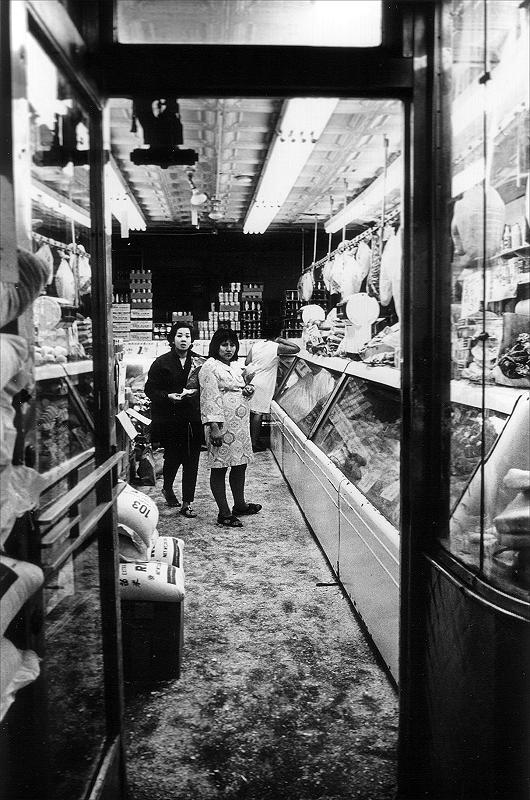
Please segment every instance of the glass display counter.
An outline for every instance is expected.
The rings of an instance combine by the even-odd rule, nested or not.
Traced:
[[[387,367],[370,368],[359,362],[319,358],[301,352],[290,366],[284,363],[284,376],[278,385],[272,409],[275,434],[271,449],[326,556],[349,594],[392,673],[397,676],[399,583],[400,475],[401,406],[399,370]],[[511,387],[492,386],[484,393],[471,382],[461,379],[451,382],[450,534],[443,546],[477,573],[485,569],[488,575],[520,597],[528,596],[528,571],[523,551],[523,537],[496,534],[494,522],[510,500],[503,479],[510,469],[525,469],[525,452],[530,452],[528,414],[529,392]],[[481,545],[480,520],[481,506],[487,520],[486,544]],[[519,554],[504,556],[508,544],[513,548],[520,545]],[[385,614],[387,621],[384,627],[379,622]]]

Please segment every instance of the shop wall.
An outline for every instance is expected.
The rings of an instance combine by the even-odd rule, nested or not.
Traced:
[[[113,236],[113,271],[142,268],[153,270],[154,317],[159,319],[174,310],[192,310],[195,319],[206,318],[207,313],[221,286],[228,286],[232,282],[264,282],[264,302],[266,314],[280,315],[281,303],[285,290],[296,288],[302,265],[302,236],[304,244],[304,265],[308,267],[313,257],[314,231],[297,229],[286,233],[267,233],[262,236],[247,236],[242,234],[220,231],[216,234],[198,232],[179,235],[131,234],[130,240]],[[317,260],[327,252],[327,236],[322,230],[317,239]]]

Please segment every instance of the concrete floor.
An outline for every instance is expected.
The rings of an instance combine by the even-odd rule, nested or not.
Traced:
[[[396,692],[376,660],[349,605],[335,582],[325,559],[311,534],[269,450],[257,455],[247,471],[247,500],[264,504],[259,515],[243,518],[244,529],[226,529],[215,525],[216,509],[208,484],[209,474],[202,454],[196,501],[197,520],[187,520],[165,505],[160,493],[160,478],[156,487],[137,487],[156,500],[160,508],[159,534],[181,537],[185,542],[184,561],[186,576],[185,637],[181,680],[126,685],[127,769],[131,800],[208,800],[246,798],[253,800],[345,800],[352,798],[387,800],[394,797],[398,706]]]

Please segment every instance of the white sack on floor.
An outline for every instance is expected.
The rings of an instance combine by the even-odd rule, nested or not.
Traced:
[[[120,596],[122,600],[154,601],[165,602],[179,602],[183,600],[185,595],[183,570],[168,564],[156,561],[139,563],[120,563],[119,568],[119,578]]]
[[[158,561],[170,564],[183,569],[183,556],[184,540],[173,537],[161,536],[154,543],[150,550],[149,561]]]
[[[153,534],[158,523],[159,513],[156,503],[144,493],[137,490],[127,484],[125,488],[118,496],[117,503],[117,510],[118,522],[130,528],[143,539],[146,547],[150,546]]]

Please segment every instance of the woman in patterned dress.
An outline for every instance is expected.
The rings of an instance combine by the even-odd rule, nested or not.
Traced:
[[[242,527],[239,516],[258,513],[263,506],[245,501],[245,483],[246,465],[253,459],[249,423],[249,398],[253,393],[253,387],[246,382],[243,371],[238,362],[239,341],[237,335],[229,329],[219,329],[213,334],[209,348],[209,357],[199,372],[201,418],[205,428],[205,437],[207,448],[207,462],[210,469],[210,486],[219,511],[217,519],[218,524],[230,527]],[[229,481],[234,503],[231,510],[228,504],[226,490],[226,473],[230,468]]]

